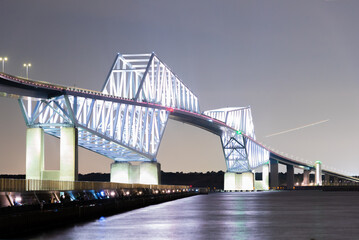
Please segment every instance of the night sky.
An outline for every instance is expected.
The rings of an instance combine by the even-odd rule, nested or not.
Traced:
[[[276,1],[271,0],[253,1],[184,0],[178,1],[158,0],[98,1],[82,0],[72,1],[0,0],[0,57],[9,57],[4,72],[21,76],[25,75],[24,63],[31,62],[29,77],[36,80],[96,90],[100,90],[117,53],[146,53],[155,52],[182,80],[198,97],[201,111],[230,106],[251,106],[256,135],[259,141],[281,152],[314,162],[319,159],[326,169],[359,175],[358,137],[359,133],[359,23],[359,1],[324,0]],[[204,131],[182,123],[169,121],[157,158],[164,171],[185,172],[226,170],[219,137]],[[25,173],[25,140],[26,126],[16,99],[0,98],[0,174]],[[80,148],[79,157],[79,169],[81,173],[94,172],[109,172],[111,160]],[[46,136],[46,169],[59,169],[59,140]],[[270,137],[265,136],[327,120],[323,123]]]

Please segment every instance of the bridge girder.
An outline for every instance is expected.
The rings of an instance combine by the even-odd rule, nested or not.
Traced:
[[[50,99],[22,98],[18,100],[28,127],[40,127],[44,129],[45,133],[58,137],[60,136],[60,128],[66,126],[72,126],[78,128],[78,145],[117,161],[154,161],[162,138],[169,114],[165,109],[154,108],[94,98],[69,95],[64,95]]]

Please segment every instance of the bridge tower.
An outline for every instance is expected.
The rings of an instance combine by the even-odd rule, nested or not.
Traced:
[[[214,110],[206,111],[203,114],[225,123],[228,127],[221,135],[221,139],[227,170],[224,181],[224,190],[229,191],[265,190],[269,190],[269,152],[264,148],[254,142],[255,138],[254,128],[251,111],[250,107],[234,107],[230,108],[223,108]],[[263,166],[262,173],[263,177],[261,181],[256,182],[254,174],[256,168],[261,166]]]
[[[102,93],[130,100],[136,105],[136,102],[147,103],[151,106],[155,106],[160,109],[157,117],[147,109],[134,115],[130,116],[130,120],[125,123],[129,124],[133,123],[132,118],[142,114],[143,118],[133,124],[132,127],[127,125],[121,126],[124,128],[130,128],[129,133],[139,139],[138,144],[131,146],[137,155],[131,158],[127,156],[117,157],[111,167],[111,182],[154,184],[160,184],[160,165],[157,161],[156,157],[161,139],[170,113],[174,108],[188,111],[194,113],[200,113],[198,102],[197,98],[165,64],[153,53],[151,54],[118,54],[103,87]],[[120,137],[132,137],[129,135],[124,135]],[[153,119],[145,119],[151,117]]]

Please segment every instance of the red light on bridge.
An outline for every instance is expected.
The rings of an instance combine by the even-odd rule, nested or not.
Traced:
[[[174,112],[174,109],[172,108],[168,108],[166,109],[170,112]]]

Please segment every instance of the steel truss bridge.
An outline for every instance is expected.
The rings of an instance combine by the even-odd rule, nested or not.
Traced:
[[[256,140],[250,107],[241,107],[225,108],[200,112],[198,99],[195,95],[164,62],[159,59],[155,53],[150,54],[131,54],[117,55],[101,91],[96,91],[74,87],[67,87],[41,81],[36,81],[10,75],[0,72],[0,91],[3,96],[13,97],[18,99],[26,125],[30,128],[42,128],[47,134],[60,137],[60,127],[74,127],[78,129],[78,145],[112,159],[116,162],[127,162],[132,161],[151,162],[155,161],[166,125],[169,118],[193,125],[218,135],[221,140],[224,156],[228,172],[242,173],[251,171],[265,164],[271,160],[309,170],[314,170],[315,166],[282,156],[265,147]],[[359,179],[330,171],[322,170],[327,174],[359,183]]]

